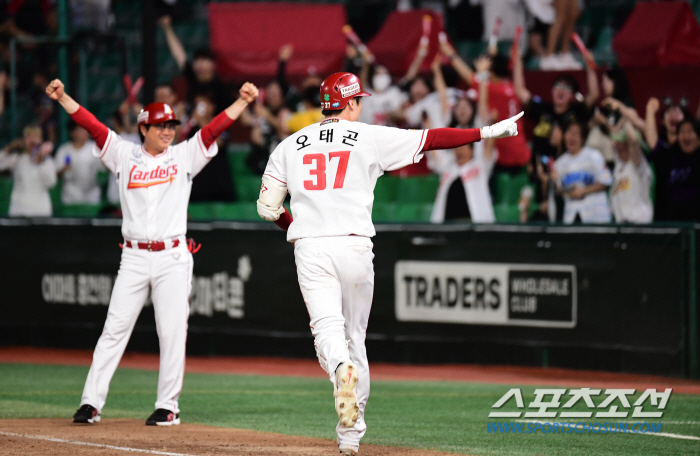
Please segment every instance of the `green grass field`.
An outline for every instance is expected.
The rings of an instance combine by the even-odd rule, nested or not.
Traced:
[[[506,393],[511,386],[494,384],[443,382],[400,382],[374,381],[367,411],[368,431],[362,443],[434,449],[462,454],[481,455],[700,455],[700,441],[639,434],[500,434],[487,432],[487,422],[508,420],[487,418],[493,404]],[[333,407],[331,382],[321,379],[233,375],[187,374],[180,402],[182,422],[333,439],[337,419]],[[87,371],[87,367],[0,364],[0,418],[70,418],[78,406]],[[145,419],[153,410],[157,380],[157,372],[119,368],[112,382],[103,418],[130,418]],[[700,396],[673,394],[662,419],[646,420],[663,423],[661,432],[700,437]],[[533,399],[534,387],[523,387],[525,406]]]

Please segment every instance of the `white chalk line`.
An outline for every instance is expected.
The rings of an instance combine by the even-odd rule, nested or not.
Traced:
[[[692,440],[700,440],[700,437],[688,435],[670,433],[660,432],[657,433],[653,432],[648,432],[644,433],[640,432],[606,432],[612,434],[628,434],[649,435],[660,436],[679,439]],[[549,422],[534,420],[514,420],[520,422],[532,423],[539,424],[552,423],[554,422]],[[691,422],[668,422],[660,421],[661,424],[668,424],[693,423]],[[562,422],[561,424],[567,424]]]
[[[22,434],[0,431],[0,435],[11,436],[23,438],[69,444],[86,446],[103,448],[128,452],[142,453],[169,456],[196,456],[182,453],[166,452],[159,451],[115,446],[111,445],[77,441],[68,440],[43,436]]]

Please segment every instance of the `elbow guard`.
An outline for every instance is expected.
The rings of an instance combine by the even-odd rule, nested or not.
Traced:
[[[260,217],[268,221],[276,221],[284,211],[282,205],[287,193],[287,189],[286,185],[281,185],[265,176],[263,176],[259,198],[257,201],[257,210]]]

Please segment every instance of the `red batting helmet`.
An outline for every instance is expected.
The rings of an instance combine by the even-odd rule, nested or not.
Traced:
[[[338,72],[327,77],[322,83],[320,88],[321,102],[322,109],[327,110],[340,110],[344,109],[350,99],[359,96],[371,96],[371,94],[364,92],[361,85],[360,80],[356,75],[346,72]]]
[[[145,106],[140,112],[137,117],[138,125],[151,124],[155,124],[167,122],[172,122],[177,124],[181,123],[176,117],[174,112],[170,105],[163,103],[152,103]]]

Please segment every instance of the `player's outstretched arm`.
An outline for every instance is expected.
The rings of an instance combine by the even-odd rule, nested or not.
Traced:
[[[465,129],[447,128],[440,128],[427,130],[427,136],[422,151],[438,150],[443,149],[451,149],[485,139],[510,137],[518,135],[517,126],[517,120],[523,116],[523,111],[517,115],[492,125],[480,128]]]
[[[258,95],[258,89],[253,83],[245,82],[239,91],[239,98],[221,113],[217,115],[214,119],[201,130],[201,137],[204,145],[207,149],[215,142],[219,135],[229,127],[241,114],[251,102],[255,101]]]
[[[108,128],[96,119],[94,115],[80,105],[65,92],[65,87],[60,79],[55,79],[50,82],[45,91],[50,98],[57,101],[66,111],[77,124],[86,129],[91,136],[95,141],[98,147],[103,148],[109,134]]]

